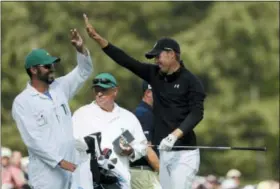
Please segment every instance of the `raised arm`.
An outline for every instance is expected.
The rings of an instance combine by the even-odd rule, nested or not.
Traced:
[[[131,57],[122,50],[108,42],[108,41],[99,34],[98,34],[94,28],[89,22],[87,17],[84,13],[84,19],[86,27],[89,37],[96,41],[106,54],[118,64],[128,69],[141,78],[149,82],[151,81],[151,77],[155,72],[158,69],[156,65],[151,64],[147,63],[142,63]]]
[[[57,78],[56,80],[60,85],[68,100],[72,98],[82,86],[84,82],[88,79],[93,71],[93,67],[91,58],[89,52],[84,46],[83,41],[79,33],[74,29],[75,30],[71,30],[71,42],[76,49],[77,53],[77,65],[71,72],[66,75],[62,77]]]

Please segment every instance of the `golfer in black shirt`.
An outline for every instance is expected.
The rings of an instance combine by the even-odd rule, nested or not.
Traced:
[[[123,51],[110,43],[96,32],[92,25],[88,22],[88,18],[84,14],[84,18],[88,35],[98,43],[107,55],[120,65],[128,69],[149,83],[153,89],[153,96],[154,102],[153,106],[154,116],[154,130],[152,138],[152,144],[159,144],[160,156],[160,182],[163,189],[187,189],[192,187],[192,183],[199,168],[200,160],[199,150],[184,150],[176,148],[172,149],[174,145],[183,145],[185,146],[196,145],[196,137],[193,130],[198,123],[203,119],[205,93],[202,85],[198,78],[185,68],[180,58],[181,51],[178,43],[174,40],[170,38],[162,38],[156,42],[152,50],[145,54],[146,58],[155,60],[155,64],[143,63],[136,60],[128,55]]]

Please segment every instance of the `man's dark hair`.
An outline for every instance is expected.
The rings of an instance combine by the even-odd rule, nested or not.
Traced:
[[[176,61],[180,62],[180,54],[175,52],[175,57]]]
[[[29,69],[26,69],[26,71],[28,75],[30,78],[31,80],[32,77],[31,68],[27,68]]]

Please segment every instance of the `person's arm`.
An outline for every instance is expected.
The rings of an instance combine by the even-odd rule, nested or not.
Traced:
[[[27,180],[25,179],[23,171],[21,169],[11,166],[10,168],[12,179],[14,183],[16,188],[21,188],[23,185],[27,183]]]
[[[43,115],[41,117],[39,114],[35,117],[30,111],[30,108],[27,103],[21,103],[15,100],[12,107],[12,116],[16,123],[19,130],[21,136],[28,149],[45,163],[54,168],[62,163],[61,167],[68,170],[72,170],[75,166],[74,164],[70,165],[71,163],[63,161],[63,157],[59,153],[59,148],[56,143],[56,141],[49,140],[48,136],[49,132],[49,128],[47,124],[44,119],[45,119]]]
[[[156,153],[153,149],[152,147],[148,147],[147,150],[146,160],[147,160],[149,164],[153,169],[154,171],[159,172],[159,159]],[[149,144],[151,144],[150,142]]]
[[[147,143],[148,143],[143,131],[140,123],[136,117],[132,114],[133,115],[133,119],[131,123],[132,125],[133,123],[133,131],[132,135],[136,138],[135,139],[131,144],[132,149],[133,147],[133,154],[130,155],[129,158],[131,162],[133,162],[147,155]]]
[[[138,119],[140,123],[145,136],[148,142],[149,140],[149,143],[152,139],[152,134],[154,126],[153,117],[154,117],[153,113],[149,112],[149,111],[142,107],[138,107],[134,113],[137,118]]]
[[[138,108],[137,110],[136,108],[135,114],[138,119],[140,122],[144,133],[148,141],[148,144],[151,145],[152,134],[154,126],[153,118],[153,114],[148,111],[144,112],[146,111],[143,112],[143,109]],[[145,157],[149,164],[153,169],[154,171],[159,172],[159,159],[152,147],[147,147],[147,153],[146,157]]]
[[[93,71],[92,59],[91,59],[89,51],[84,47],[82,39],[78,33],[73,31],[72,36],[72,40],[71,40],[73,45],[76,49],[77,53],[77,65],[71,72],[64,76],[57,78],[56,80],[60,85],[64,93],[68,100],[72,98],[82,86],[84,82],[88,79]]]
[[[139,62],[139,61],[133,58],[124,52],[124,51],[117,47],[109,43],[103,50],[106,54],[118,64],[126,68],[131,71],[138,76],[144,80],[150,83],[151,81],[151,77],[156,70],[157,68],[157,66],[152,64]]]
[[[88,126],[87,116],[91,116],[86,114],[88,113],[85,111],[85,107],[80,107],[80,108],[76,110],[73,114],[72,119],[73,131],[73,135],[75,139],[80,139],[87,135],[88,131],[87,124]]]
[[[84,15],[84,19],[85,21],[86,27],[89,37],[96,41],[98,45],[102,48],[105,53],[118,64],[128,69],[144,80],[145,80],[150,83],[152,74],[158,68],[156,67],[158,66],[147,63],[142,63],[136,60],[128,55],[122,50],[118,48],[110,43],[104,38],[99,34],[96,31],[91,24],[90,24],[86,15]]]
[[[183,122],[182,122],[178,128],[174,130],[172,134],[176,136],[177,138],[181,138],[182,136],[190,131],[195,128],[196,125],[203,119],[204,111],[204,100],[206,95],[205,94],[203,87],[201,83],[197,78],[193,78],[191,82],[189,83],[192,83],[188,98],[189,102],[190,112]]]
[[[88,125],[88,121],[87,117],[90,117],[90,115],[87,115],[86,111],[84,111],[85,109],[85,107],[81,107],[73,113],[72,119],[73,129],[73,134],[75,141],[75,146],[77,159],[80,161],[76,162],[79,164],[85,161],[89,158],[89,155],[87,153],[88,147],[84,139],[85,136],[88,135],[88,130],[89,126]]]

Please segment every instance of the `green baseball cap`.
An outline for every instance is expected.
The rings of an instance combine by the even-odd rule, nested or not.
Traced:
[[[108,89],[111,88],[117,87],[117,82],[115,78],[112,74],[108,73],[102,73],[98,75],[93,79],[93,87],[97,86]]]
[[[33,66],[39,65],[43,65],[52,64],[60,61],[60,58],[51,56],[46,50],[42,49],[34,49],[26,56],[25,63],[25,69],[27,69]]]

